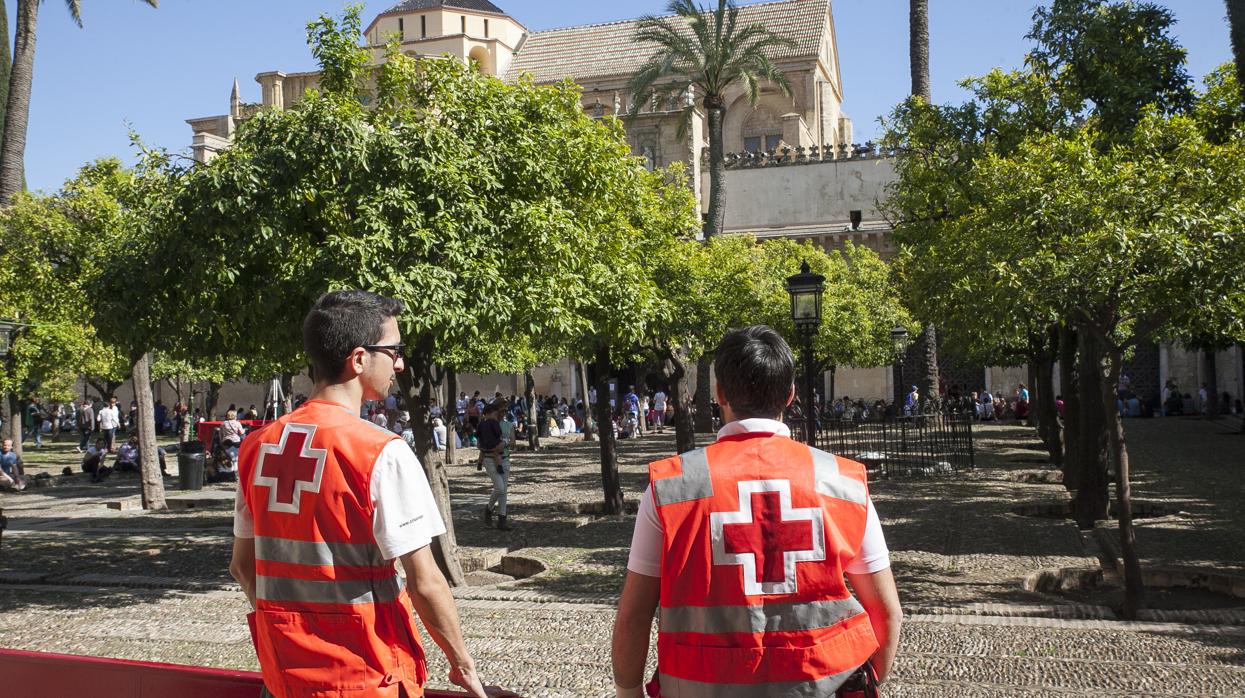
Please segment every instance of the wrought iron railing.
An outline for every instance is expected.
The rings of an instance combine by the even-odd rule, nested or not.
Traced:
[[[872,475],[886,478],[951,475],[975,467],[975,461],[971,413],[944,412],[927,415],[892,417],[864,420],[822,419],[817,432],[816,445],[819,449],[866,464]],[[804,425],[790,420],[787,425],[791,428],[793,439],[804,441]]]

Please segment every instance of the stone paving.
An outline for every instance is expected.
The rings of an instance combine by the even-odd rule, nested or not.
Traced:
[[[1013,510],[1024,504],[1059,503],[1064,497],[1061,485],[1017,482],[1022,471],[1041,470],[1031,431],[1015,426],[988,426],[978,431],[978,469],[954,479],[880,481],[870,486],[883,521],[907,615],[901,652],[887,696],[1165,695],[1245,695],[1245,624],[1124,623],[1096,599],[1077,601],[1024,589],[1024,578],[1039,570],[1097,566],[1102,549],[1064,520],[1016,515]],[[10,526],[0,551],[0,646],[235,668],[256,668],[243,620],[246,605],[227,575],[230,511],[226,508],[151,513],[106,507],[133,497],[137,481],[117,476],[102,486],[75,481],[0,498]],[[610,696],[608,642],[634,516],[594,517],[601,482],[593,444],[557,442],[545,451],[515,454],[511,500],[516,530],[506,535],[483,527],[476,518],[488,492],[487,480],[471,464],[450,466],[459,539],[473,557],[506,552],[538,559],[549,569],[536,577],[457,590],[468,640],[490,680],[532,696]],[[1138,539],[1148,563],[1234,570],[1242,568],[1244,438],[1228,435],[1235,425],[1186,420],[1129,422],[1137,498],[1167,502],[1182,513],[1142,523]],[[628,501],[634,504],[644,484],[644,464],[674,448],[668,435],[620,444],[621,468]],[[429,644],[434,685],[445,686],[443,657]],[[229,487],[208,486],[222,502],[227,508]],[[1219,601],[1223,609],[1245,606],[1245,600]],[[54,471],[58,459],[41,453]]]

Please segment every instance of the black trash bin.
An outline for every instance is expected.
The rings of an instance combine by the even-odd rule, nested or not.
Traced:
[[[204,483],[206,457],[205,448],[201,442],[195,441],[181,443],[178,453],[179,487],[184,490],[202,490]]]

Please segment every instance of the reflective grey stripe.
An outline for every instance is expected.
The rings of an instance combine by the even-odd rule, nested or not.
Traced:
[[[809,448],[812,456],[817,491],[824,496],[852,502],[863,505],[867,504],[867,491],[864,483],[841,474],[836,459],[833,455],[817,449]]]
[[[653,490],[657,505],[665,505],[705,498],[713,496],[713,488],[705,450],[703,448],[680,454],[681,471],[680,475],[653,481]]]
[[[663,673],[659,674],[660,695],[665,698],[831,698],[837,689],[845,683],[857,669],[853,669],[820,679],[800,682],[780,682],[749,684],[723,684],[705,683],[673,677]]]
[[[661,608],[660,632],[667,633],[683,632],[717,634],[736,632],[754,633],[809,630],[827,628],[863,612],[863,608],[852,596],[846,599],[818,601],[802,603],[775,603],[747,606],[692,606]]]
[[[306,580],[280,577],[256,576],[256,594],[258,598],[270,601],[324,603],[329,604],[358,604],[391,602],[400,596],[401,585],[400,578],[396,575],[380,580]]]
[[[303,541],[263,536],[256,536],[256,560],[320,566],[366,566],[379,567],[387,564],[376,545],[353,543],[313,541]]]

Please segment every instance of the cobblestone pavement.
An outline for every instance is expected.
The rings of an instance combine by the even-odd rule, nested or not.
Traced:
[[[1039,570],[1098,567],[1098,546],[1064,519],[1018,515],[1018,507],[1056,505],[1066,498],[1061,485],[1025,482],[1044,469],[1032,431],[1012,424],[978,429],[978,468],[955,479],[876,481],[870,486],[884,525],[908,619],[889,696],[1172,695],[1245,695],[1245,624],[1119,623],[1105,606],[1024,590],[1023,579]],[[89,485],[78,476],[59,485],[0,496],[10,527],[0,552],[0,646],[226,667],[255,668],[243,618],[245,604],[226,571],[230,547],[229,486],[211,486],[195,496],[198,508],[149,514],[132,509],[138,485],[132,476],[116,476],[103,485]],[[477,518],[488,493],[487,479],[470,463],[450,466],[458,540],[474,558],[497,557],[507,551],[541,561],[549,570],[534,577],[458,590],[466,632],[490,680],[533,696],[609,695],[608,646],[613,604],[621,583],[634,516],[598,517],[600,478],[595,445],[554,440],[545,451],[515,453],[511,500],[515,531],[505,534],[484,527]],[[1236,571],[1245,566],[1244,437],[1230,435],[1236,424],[1171,419],[1130,422],[1128,435],[1135,473],[1135,497],[1164,504],[1176,513],[1139,522],[1139,546],[1148,563]],[[620,443],[620,466],[628,504],[633,507],[645,483],[645,463],[674,449],[668,435]],[[63,442],[40,454],[39,463],[54,473],[75,456]],[[444,659],[429,645],[435,685],[444,686]],[[1210,605],[1229,609],[1245,601],[1216,599]]]
[[[886,696],[927,696],[955,693],[960,696],[1239,696],[1245,689],[1245,628],[1014,618],[930,616],[914,615],[906,620],[900,657]],[[0,585],[0,634],[6,647],[256,670],[244,621],[245,603],[235,591],[194,593],[108,588]],[[541,603],[463,600],[459,603],[468,642],[488,682],[507,686],[527,696],[574,697],[611,695],[608,643],[614,613],[611,605],[584,603]],[[426,637],[433,685],[446,688],[444,659]]]

